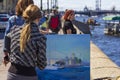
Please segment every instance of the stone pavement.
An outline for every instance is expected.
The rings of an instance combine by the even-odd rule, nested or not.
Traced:
[[[91,42],[91,47],[90,51],[91,49],[91,54],[90,58],[92,59],[90,59],[91,65],[91,77],[92,79],[107,80],[118,80],[116,79],[119,75],[120,77],[120,67],[119,67],[113,62],[109,59],[110,58],[106,56],[95,44]]]
[[[2,64],[0,66],[0,80],[6,80],[7,76],[7,71],[10,65],[9,63],[6,67]]]

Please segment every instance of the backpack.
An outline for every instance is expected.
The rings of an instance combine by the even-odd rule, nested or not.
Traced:
[[[52,17],[50,23],[50,25],[52,29],[56,29],[58,27],[59,21],[58,16],[54,17]]]
[[[54,32],[58,32],[60,29],[61,26],[60,23],[61,25],[58,14],[57,16],[52,16],[50,19],[49,28]]]

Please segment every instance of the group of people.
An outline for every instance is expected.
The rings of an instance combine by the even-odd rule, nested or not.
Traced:
[[[41,32],[47,31],[45,32],[48,33],[49,33],[50,30],[52,33],[59,34],[60,30],[64,31],[63,32],[63,34],[76,34],[76,30],[73,25],[72,23],[72,19],[73,21],[75,16],[73,15],[75,15],[73,10],[66,10],[64,14],[63,16],[62,14],[62,18],[60,15],[57,10],[58,9],[52,9],[52,11],[47,18],[48,19],[44,19],[47,17],[43,16],[44,17],[40,20],[42,20],[40,23],[44,20],[46,21],[42,24],[44,25],[41,25],[42,29]],[[45,24],[46,22],[46,26]],[[62,24],[63,22],[63,26]],[[44,27],[45,26],[47,27]]]
[[[72,23],[72,21],[74,18],[74,11],[72,10],[66,10],[63,19],[64,17],[64,24],[63,28],[61,26],[61,20],[59,16],[57,15],[57,11],[55,10],[54,9],[52,13],[48,19],[48,22],[45,24],[49,24],[48,25],[47,29],[42,29],[39,28],[41,19],[42,17],[41,10],[35,5],[34,4],[33,0],[18,0],[16,7],[16,15],[11,16],[9,19],[9,26],[6,28],[4,40],[4,59],[3,63],[6,65],[7,65],[9,61],[11,64],[8,71],[7,80],[37,80],[37,75],[35,69],[35,67],[37,67],[42,70],[43,69],[45,68],[47,64],[46,51],[46,41],[47,39],[43,33],[47,33],[43,31],[49,31],[48,29],[51,29],[51,31],[56,33],[57,34],[61,28],[63,30],[64,34],[76,34],[76,31]],[[57,16],[58,21],[55,19]],[[56,29],[56,26],[60,26],[58,27]],[[50,27],[53,26],[53,28]]]

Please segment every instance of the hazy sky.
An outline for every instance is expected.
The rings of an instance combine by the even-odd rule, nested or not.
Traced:
[[[79,10],[83,10],[84,7],[87,6],[92,9],[96,9],[95,8],[96,3],[94,2],[97,0],[58,0],[59,8],[61,10],[70,9]],[[104,9],[111,9],[114,5],[118,11],[119,9],[120,11],[120,0],[101,0],[101,8]],[[43,0],[43,8],[46,9],[47,7],[47,2],[46,4],[47,0]],[[40,6],[40,0],[34,0],[36,5]],[[50,1],[52,0],[48,0]]]

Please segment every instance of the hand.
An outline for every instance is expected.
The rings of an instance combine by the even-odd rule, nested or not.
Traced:
[[[10,61],[5,61],[4,59],[3,63],[6,67],[7,65],[9,62]]]
[[[48,34],[50,32],[42,30],[41,30],[39,31],[43,34]]]
[[[8,55],[6,55],[3,60],[3,63],[6,67],[9,62],[9,58]]]
[[[4,54],[6,57],[9,53],[8,52],[4,52]]]

